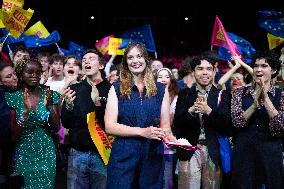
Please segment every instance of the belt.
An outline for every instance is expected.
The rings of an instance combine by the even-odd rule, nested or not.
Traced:
[[[207,145],[207,143],[206,139],[199,139],[197,142],[198,144],[203,145]]]

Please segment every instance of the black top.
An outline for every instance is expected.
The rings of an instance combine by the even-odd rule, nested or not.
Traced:
[[[89,133],[87,122],[87,114],[95,111],[97,120],[104,131],[104,116],[105,110],[108,94],[111,84],[106,80],[104,80],[98,84],[96,86],[98,90],[99,94],[100,101],[100,105],[95,105],[91,98],[91,94],[92,88],[85,79],[84,81],[70,86],[70,89],[76,91],[76,97],[74,101],[74,107],[72,111],[68,111],[66,108],[66,102],[64,102],[61,113],[61,117],[62,123],[64,127],[69,129],[70,143],[71,147],[75,149],[80,151],[84,151],[91,150],[96,151],[96,148],[93,142]]]
[[[231,129],[232,127],[230,115],[230,94],[224,91],[221,96],[221,100],[218,107],[218,98],[220,90],[213,86],[212,86],[210,90],[207,98],[208,104],[212,111],[209,116],[205,115],[202,116],[203,120],[204,130],[210,157],[214,163],[218,165],[220,161],[219,150],[219,145],[216,133],[222,134],[231,135]],[[174,124],[176,128],[176,132],[177,138],[185,138],[193,145],[197,145],[198,139],[201,131],[199,117],[197,114],[189,114],[188,109],[193,105],[196,100],[198,92],[195,85],[190,88],[187,88],[181,91],[178,95],[174,119]],[[179,160],[190,160],[194,151],[178,150],[177,153]]]
[[[10,121],[10,110],[8,105],[5,99],[4,92],[8,92],[9,90],[8,88],[2,85],[0,85],[0,141],[1,141],[0,143],[2,143],[5,141],[10,139],[10,130],[11,126]]]

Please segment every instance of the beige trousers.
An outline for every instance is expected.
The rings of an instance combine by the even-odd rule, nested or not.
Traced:
[[[199,188],[206,189],[218,189],[220,188],[221,178],[221,172],[220,167],[217,167],[211,160],[208,153],[207,146],[201,145],[197,145],[202,149],[200,150],[196,150],[192,157],[189,161],[179,161],[178,166],[179,170],[178,179],[178,189],[201,189]]]

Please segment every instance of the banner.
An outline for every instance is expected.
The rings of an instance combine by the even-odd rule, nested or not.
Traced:
[[[2,9],[7,12],[8,11],[10,11],[15,8],[23,8],[24,2],[24,0],[3,0]]]
[[[249,42],[243,38],[233,33],[227,32],[228,35],[231,40],[236,44],[238,51],[239,52],[240,52],[245,63],[252,63],[252,57],[256,52],[256,51],[253,47],[250,42]],[[229,50],[228,50],[223,47],[219,47],[218,50],[218,54],[220,59],[225,60],[231,61],[231,57],[232,57]]]
[[[25,10],[20,8],[16,8],[11,11],[8,12],[2,11],[2,17],[3,15],[2,21],[6,28],[12,36],[17,38],[18,37],[22,34],[26,26],[30,20],[34,12],[32,9]]]
[[[106,55],[108,53],[109,45],[109,39],[114,37],[114,35],[109,35],[111,36],[107,36],[103,38],[98,41],[97,41],[95,45],[98,50],[99,51],[104,55]]]
[[[57,30],[55,30],[46,38],[40,38],[36,35],[28,36],[24,37],[24,42],[26,47],[29,48],[40,47],[45,46],[49,46],[54,44],[58,42],[61,38],[61,37]]]
[[[124,49],[120,49],[120,47],[122,43],[123,39],[119,38],[110,38],[109,41],[109,47],[108,54],[113,55],[123,55],[125,50]]]
[[[43,24],[41,23],[43,22],[39,21],[36,23],[27,30],[25,31],[25,35],[36,35],[41,38],[47,38],[50,34]]]
[[[152,52],[156,52],[155,44],[154,39],[152,33],[151,26],[149,25],[145,25],[143,26],[131,29],[125,32],[121,35],[121,38],[128,40],[130,42],[140,42],[144,44],[147,50],[148,51]],[[125,43],[125,45],[120,47],[121,48],[125,48],[128,43]]]
[[[229,50],[231,55],[233,56],[237,55],[241,57],[241,55],[237,48],[236,44],[233,43],[231,39],[230,39],[221,22],[218,17],[217,15],[216,17],[213,32],[211,41],[211,45],[221,46]]]
[[[89,132],[94,143],[105,165],[109,164],[108,163],[112,147],[112,144],[115,138],[115,137],[108,135],[102,130],[96,118],[95,112],[90,112],[92,113],[87,114],[87,120]]]

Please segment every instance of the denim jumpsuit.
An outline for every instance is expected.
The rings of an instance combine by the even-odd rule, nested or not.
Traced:
[[[107,169],[107,188],[110,189],[154,189],[161,189],[163,182],[163,172],[164,168],[163,157],[163,152],[164,148],[162,142],[157,140],[153,140],[141,137],[117,137],[113,144],[109,162]],[[165,89],[164,85],[160,83],[156,84],[158,91],[157,95],[150,98],[146,97],[146,90],[145,86],[141,97],[138,89],[136,85],[131,85],[131,98],[129,99],[120,96],[120,83],[116,82],[114,86],[118,99],[118,123],[133,127],[138,127],[145,128],[154,125],[155,119],[160,119],[161,107]]]

